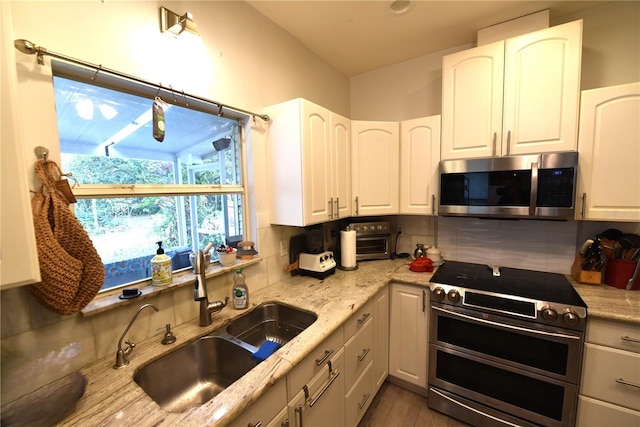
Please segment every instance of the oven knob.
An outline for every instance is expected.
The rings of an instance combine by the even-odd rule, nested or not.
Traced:
[[[447,295],[450,302],[455,303],[457,303],[459,300],[460,302],[460,293],[456,290],[450,290]]]
[[[551,307],[544,307],[542,311],[542,316],[545,320],[550,321],[555,321],[557,318],[557,312]]]
[[[445,296],[445,293],[444,289],[440,287],[436,287],[433,292],[434,299],[440,301],[444,300]]]
[[[564,313],[563,318],[564,322],[568,325],[573,326],[577,325],[579,321],[579,317],[578,316],[575,312],[568,310],[568,311]]]

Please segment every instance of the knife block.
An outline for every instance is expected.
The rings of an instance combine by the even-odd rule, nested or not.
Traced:
[[[602,273],[599,271],[590,271],[582,270],[581,267],[585,260],[583,256],[579,253],[577,253],[573,264],[571,268],[571,272],[572,276],[577,282],[585,284],[596,284],[598,285],[602,283]]]

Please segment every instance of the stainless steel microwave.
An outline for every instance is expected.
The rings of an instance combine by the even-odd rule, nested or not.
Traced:
[[[563,152],[493,158],[446,160],[440,162],[440,191],[439,214],[447,216],[462,216],[508,218],[549,219],[565,220],[574,218],[575,208],[575,197],[577,182],[578,152]]]

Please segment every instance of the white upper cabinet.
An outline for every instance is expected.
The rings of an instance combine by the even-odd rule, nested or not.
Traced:
[[[582,198],[582,205],[578,211],[578,219],[606,221],[640,221],[640,113],[640,82],[623,85],[587,90],[582,93],[580,120],[578,186],[578,196]]]
[[[582,38],[582,20],[572,22],[445,56],[443,60],[442,159],[475,158],[577,150],[577,138]]]
[[[490,44],[448,55],[443,58],[442,103],[442,154],[442,160],[464,158],[489,157],[494,156],[502,134],[502,108],[504,57],[504,41]]]
[[[25,138],[18,100],[16,63],[10,14],[10,4],[2,1],[0,13],[2,25],[1,34],[1,69],[0,78],[2,115],[1,120],[1,198],[0,283],[0,290],[37,282],[41,280],[30,201],[25,150]]]
[[[437,215],[436,207],[439,194],[439,175],[438,171],[440,156],[440,115],[404,121],[400,122],[400,214]]]
[[[267,111],[273,120],[269,126],[268,147],[271,202],[271,223],[294,226],[304,226],[328,221],[351,215],[350,192],[350,121],[314,103],[299,98],[269,107]]]
[[[352,149],[352,195],[354,202],[352,215],[357,216],[395,214],[399,213],[399,155],[400,149],[399,122],[359,121],[351,121],[352,135],[351,139]]]

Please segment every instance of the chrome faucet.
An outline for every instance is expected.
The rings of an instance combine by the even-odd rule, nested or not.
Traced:
[[[196,262],[195,271],[196,277],[194,287],[194,300],[200,302],[199,319],[199,324],[204,327],[212,324],[212,320],[211,315],[220,311],[227,305],[229,296],[226,297],[224,302],[218,301],[209,302],[206,287],[206,270],[203,251],[202,250],[198,250],[195,261]]]
[[[115,369],[119,369],[125,367],[129,362],[127,357],[133,350],[136,344],[128,340],[124,341],[127,345],[126,349],[122,349],[122,342],[125,336],[129,329],[132,325],[141,311],[146,308],[149,307],[153,308],[157,313],[159,310],[155,305],[151,304],[144,304],[138,309],[125,329],[119,340],[118,345],[116,356],[116,361],[113,367]]]

